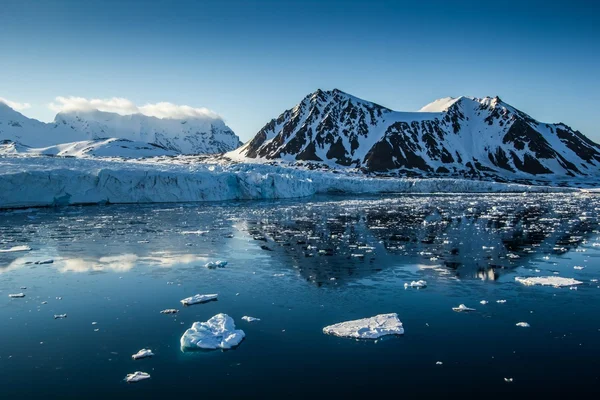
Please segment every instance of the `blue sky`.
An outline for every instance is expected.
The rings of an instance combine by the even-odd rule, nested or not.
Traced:
[[[564,122],[600,142],[597,107],[600,90],[600,6],[594,1],[411,1],[236,1],[138,1],[120,0],[58,1],[0,0],[0,97],[32,105],[23,114],[47,121],[56,113],[47,107],[57,96],[78,96],[88,98],[124,97],[139,105],[164,101],[215,110],[246,141],[269,120],[297,103],[307,94],[319,88],[336,88],[397,110],[413,111],[440,97],[466,95],[478,96],[495,95],[544,122]]]

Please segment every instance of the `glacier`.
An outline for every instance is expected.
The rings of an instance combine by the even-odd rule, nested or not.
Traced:
[[[359,172],[316,170],[279,164],[241,163],[226,162],[216,158],[210,159],[181,156],[175,157],[157,157],[137,160],[65,157],[18,156],[0,156],[0,208],[17,208],[70,205],[122,203],[158,203],[299,198],[318,194],[438,193],[541,192],[575,192],[581,190],[573,187],[511,183],[453,178],[425,178],[379,177],[369,176]]]

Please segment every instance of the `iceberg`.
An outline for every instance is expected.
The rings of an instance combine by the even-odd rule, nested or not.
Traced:
[[[150,378],[150,374],[143,372],[139,371],[127,375],[125,379],[127,383],[133,383],[141,381]]]
[[[137,352],[137,353],[132,355],[132,359],[135,360],[154,356],[154,353],[149,349],[142,349]]]
[[[564,287],[582,284],[583,282],[570,278],[566,278],[557,276],[547,276],[545,277],[515,277],[515,281],[523,284],[529,286],[537,285],[559,287]]]
[[[243,316],[241,319],[247,322],[257,322],[261,320],[258,318],[253,317],[249,316]]]
[[[218,260],[220,261],[209,262],[205,264],[205,267],[210,269],[221,268],[225,267],[228,263],[227,261],[222,261]]]
[[[221,313],[214,316],[205,322],[195,322],[190,329],[186,330],[180,339],[180,343],[182,351],[198,349],[212,350],[219,349],[230,349],[239,345],[245,336],[244,330],[237,330],[233,319],[225,314]]]
[[[410,283],[405,283],[404,286],[406,288],[410,287],[415,288],[424,288],[427,286],[427,282],[424,280],[420,280],[418,281],[413,281],[409,284]]]
[[[55,314],[54,317],[54,319],[63,319],[67,318],[67,314]]]
[[[515,325],[518,327],[522,327],[527,328],[531,326],[526,322],[519,322]]]
[[[30,251],[31,249],[29,246],[25,245],[20,245],[18,246],[14,246],[10,248],[6,249],[0,249],[0,253],[17,252]]]
[[[358,339],[376,339],[383,336],[390,335],[403,335],[404,331],[403,326],[396,313],[390,313],[388,314],[382,314],[367,318],[343,322],[328,326],[323,328],[323,333],[340,337],[344,337]]]
[[[182,304],[188,306],[186,305],[191,305],[198,304],[214,300],[216,300],[218,296],[218,294],[209,294],[205,295],[197,294],[195,295],[181,300]]]
[[[21,292],[22,293],[10,294],[9,293],[8,297],[13,298],[21,298],[25,297],[25,294]]]
[[[175,314],[179,312],[179,310],[175,309],[166,309],[159,312],[162,314]]]
[[[462,312],[475,311],[475,309],[467,307],[463,304],[458,305],[460,306],[454,307],[452,309],[453,311],[458,312]]]

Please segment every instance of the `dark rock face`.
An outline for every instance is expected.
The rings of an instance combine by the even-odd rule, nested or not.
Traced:
[[[544,176],[582,176],[600,173],[600,146],[564,124],[543,124],[504,102],[499,97],[444,99],[442,106],[433,109],[426,107],[427,112],[406,113],[393,111],[377,104],[362,100],[335,89],[331,91],[318,90],[305,98],[294,108],[286,111],[263,127],[254,138],[238,151],[241,155],[251,158],[282,159],[287,161],[318,162],[334,167],[351,167],[370,172],[428,176],[439,174],[446,176],[495,177],[505,179]]]

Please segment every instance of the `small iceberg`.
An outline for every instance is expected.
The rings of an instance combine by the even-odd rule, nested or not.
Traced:
[[[135,360],[146,358],[154,356],[154,353],[149,349],[142,349],[137,352],[137,353],[132,355],[132,359]]]
[[[189,305],[198,304],[214,300],[216,300],[218,296],[218,294],[210,294],[204,295],[198,294],[181,300],[182,305]]]
[[[484,300],[482,300],[481,299],[480,304],[484,305],[488,304],[488,301]]]
[[[529,286],[537,285],[559,287],[564,287],[582,284],[583,282],[570,278],[566,278],[557,276],[547,276],[545,277],[515,277],[515,281],[523,284]]]
[[[175,309],[166,309],[159,312],[162,314],[175,314],[179,312],[179,310]]]
[[[516,326],[525,328],[529,328],[531,326],[526,322],[518,322],[516,325]]]
[[[205,322],[195,322],[190,329],[186,330],[180,340],[181,347],[182,351],[198,349],[212,350],[219,349],[230,349],[240,344],[245,336],[244,330],[237,330],[233,319],[225,314],[221,313],[214,316]]]
[[[413,288],[423,288],[427,287],[427,282],[424,280],[420,280],[418,281],[413,281],[409,284],[410,283],[405,283],[404,286],[406,288],[410,287]]]
[[[31,249],[29,246],[25,245],[18,245],[20,246],[15,246],[8,249],[0,249],[0,253],[16,252],[31,251]]]
[[[377,315],[373,317],[343,322],[328,326],[323,328],[323,333],[340,337],[344,337],[358,339],[376,339],[383,336],[390,335],[403,335],[404,331],[403,326],[396,313],[390,313]]]
[[[210,269],[223,268],[229,263],[227,261],[223,261],[219,260],[212,262],[212,261],[205,264],[205,267]]]
[[[503,304],[507,302],[507,300],[502,299],[495,301],[499,304]]]
[[[55,314],[54,317],[54,319],[63,319],[67,318],[67,314]]]
[[[125,379],[127,383],[133,383],[141,381],[150,378],[150,374],[144,372],[138,371],[137,371],[132,374],[128,374]]]
[[[9,294],[8,297],[13,298],[21,298],[25,297],[25,294],[23,293],[18,293],[14,294]]]
[[[261,320],[258,318],[253,317],[249,316],[243,316],[241,319],[248,322],[257,322]]]
[[[453,307],[452,310],[456,312],[464,312],[475,311],[475,309],[467,307],[463,304],[461,304],[457,307]]]

